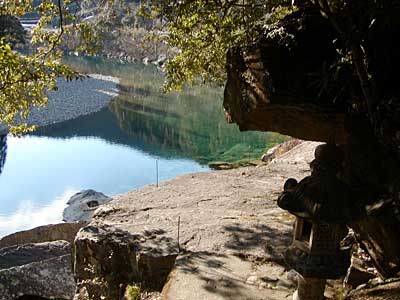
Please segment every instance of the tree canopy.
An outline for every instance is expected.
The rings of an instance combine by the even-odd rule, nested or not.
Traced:
[[[28,126],[24,121],[31,108],[45,106],[48,100],[46,96],[47,91],[57,89],[56,83],[57,77],[63,77],[69,80],[80,78],[78,74],[61,63],[62,53],[59,48],[63,36],[68,34],[77,33],[83,36],[86,43],[82,47],[88,51],[92,50],[93,39],[91,33],[91,28],[88,23],[81,21],[76,18],[73,1],[67,0],[20,1],[6,0],[0,2],[0,18],[4,21],[0,23],[0,67],[2,71],[0,75],[0,122],[6,123],[10,128],[10,132],[17,135],[32,130],[33,126]],[[33,11],[38,18],[37,25],[29,32],[22,32],[18,19]],[[20,45],[23,39],[30,40],[33,48],[23,51],[19,51]]]
[[[22,54],[15,49],[15,37],[0,28],[1,40],[0,48],[1,66],[5,71],[1,76],[0,101],[1,107],[0,120],[11,126],[11,131],[15,133],[26,130],[27,126],[17,125],[19,119],[25,117],[31,106],[42,106],[46,104],[46,91],[55,88],[56,77],[63,76],[71,80],[76,74],[61,64],[61,53],[59,49],[63,35],[79,35],[82,44],[77,46],[77,50],[93,52],[96,48],[95,33],[98,24],[111,29],[119,25],[136,27],[139,19],[144,16],[159,20],[159,28],[151,27],[153,33],[171,47],[175,47],[180,52],[169,60],[166,65],[166,90],[179,89],[185,83],[194,84],[214,82],[222,85],[226,79],[226,54],[228,50],[238,46],[249,45],[258,41],[263,32],[299,8],[309,7],[318,11],[331,23],[332,28],[336,31],[338,39],[333,41],[337,50],[337,60],[331,65],[327,65],[319,85],[321,89],[328,88],[326,79],[336,73],[340,68],[351,66],[358,78],[362,94],[361,98],[352,97],[353,105],[368,114],[376,110],[379,103],[379,89],[386,88],[377,82],[377,75],[371,70],[370,57],[385,53],[366,53],[371,34],[380,27],[392,26],[399,4],[396,0],[375,1],[313,0],[298,1],[282,0],[162,0],[84,0],[80,1],[66,0],[20,1],[5,0],[0,2],[0,16],[21,17],[25,15],[36,16],[40,18],[38,25],[27,38],[37,47],[34,53]],[[97,22],[95,26],[90,21],[90,17],[96,17]],[[0,22],[0,26],[4,27],[4,22]]]

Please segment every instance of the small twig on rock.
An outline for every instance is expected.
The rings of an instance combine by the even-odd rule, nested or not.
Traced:
[[[178,229],[177,240],[178,250],[180,253],[180,216],[178,216]]]

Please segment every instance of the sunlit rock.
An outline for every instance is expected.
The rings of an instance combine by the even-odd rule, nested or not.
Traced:
[[[108,202],[113,199],[109,197],[100,192],[89,189],[90,190],[84,190],[72,196],[67,202],[68,206],[64,209],[63,216],[63,220],[66,222],[72,222],[83,221],[87,222],[90,221],[94,212],[100,205]]]

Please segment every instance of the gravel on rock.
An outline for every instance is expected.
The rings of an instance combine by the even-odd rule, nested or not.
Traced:
[[[44,126],[62,122],[95,112],[100,110],[108,104],[110,100],[118,95],[118,90],[117,85],[119,82],[118,78],[96,74],[89,74],[88,77],[82,80],[77,80],[69,82],[60,78],[57,84],[58,90],[49,92],[48,97],[48,105],[45,107],[33,107],[27,118],[27,123],[30,125]],[[7,129],[5,125],[0,125],[0,133],[5,133]]]

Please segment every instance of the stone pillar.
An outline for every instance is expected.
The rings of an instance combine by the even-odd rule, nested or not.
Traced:
[[[326,279],[317,278],[309,277],[304,277],[300,275],[298,277],[298,287],[294,294],[293,295],[293,300],[323,300],[324,298],[324,293],[325,289]]]

